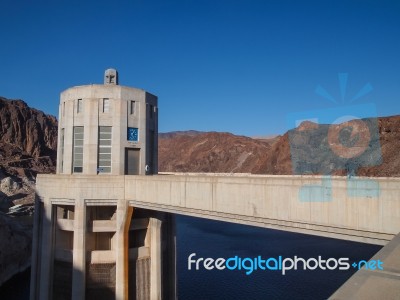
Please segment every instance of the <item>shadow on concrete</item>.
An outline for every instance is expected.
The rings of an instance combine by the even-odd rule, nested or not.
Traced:
[[[104,243],[104,237],[110,236],[109,245],[112,245],[113,232],[98,232],[92,231],[93,221],[109,220],[114,216],[90,208],[86,210],[87,224],[87,230],[85,238],[86,256],[85,272],[73,267],[73,244],[75,232],[62,230],[59,225],[76,219],[67,218],[78,213],[69,205],[57,205],[53,207],[52,220],[46,217],[43,203],[36,198],[35,203],[35,221],[31,278],[31,300],[41,300],[47,297],[43,296],[48,293],[49,299],[64,300],[74,299],[82,290],[74,289],[74,282],[85,282],[80,287],[84,289],[84,298],[88,300],[116,300],[116,263],[104,257],[107,262],[99,261],[98,254],[105,255],[110,249]],[[150,256],[143,256],[138,259],[139,248],[149,247],[149,229],[140,228],[129,231],[127,244],[128,253],[132,253],[127,265],[128,271],[128,300],[145,299],[150,299]],[[132,219],[142,220],[148,218],[162,218],[159,212],[141,209],[135,209],[135,213]],[[170,233],[167,225],[161,225],[161,239],[167,239]],[[170,261],[162,264],[162,273],[170,274]],[[171,289],[162,289],[163,299],[170,299]],[[163,261],[168,261],[169,251],[162,251]],[[171,277],[164,280],[168,285],[175,282]],[[49,238],[49,234],[52,245],[46,245],[43,241]],[[53,227],[52,233],[45,233],[48,227]],[[66,217],[60,224],[59,216]],[[96,257],[96,263],[91,262]],[[70,209],[67,213],[64,209]],[[98,252],[95,256],[93,251]],[[50,253],[50,257],[45,253]]]

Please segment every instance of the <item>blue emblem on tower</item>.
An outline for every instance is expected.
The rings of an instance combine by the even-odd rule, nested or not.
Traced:
[[[138,140],[138,128],[129,127],[127,133],[127,140],[130,141],[137,142]]]

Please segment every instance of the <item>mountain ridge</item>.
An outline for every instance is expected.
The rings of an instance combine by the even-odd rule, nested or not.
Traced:
[[[290,142],[289,131],[284,134],[268,139],[253,138],[221,132],[200,132],[185,134],[185,131],[178,134],[165,135],[159,139],[159,172],[203,172],[228,173],[232,172],[262,174],[290,175],[294,174],[290,149]],[[379,141],[382,154],[382,163],[375,166],[360,167],[356,170],[358,176],[369,176],[373,177],[380,176],[388,177],[393,176],[400,177],[400,155],[396,149],[400,149],[400,115],[377,118],[377,126],[379,133]],[[320,125],[310,122],[304,122],[296,129],[302,131],[313,130],[321,126],[329,127],[329,124]],[[347,170],[339,169],[334,171],[331,175],[347,175]],[[321,174],[317,171],[312,174]]]

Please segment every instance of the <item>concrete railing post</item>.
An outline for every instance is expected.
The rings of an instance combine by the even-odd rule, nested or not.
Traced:
[[[149,224],[150,230],[150,256],[151,260],[150,267],[150,299],[155,300],[161,299],[162,292],[161,279],[161,268],[162,264],[161,257],[161,227],[162,221],[158,219],[154,218],[150,218]]]
[[[118,200],[117,209],[117,233],[116,247],[117,247],[115,251],[116,255],[116,300],[128,300],[128,279],[129,257],[129,234],[130,222],[132,217],[133,211],[133,207],[129,207],[127,203],[124,199]]]
[[[51,298],[50,294],[52,282],[52,269],[54,246],[53,248],[54,225],[53,215],[53,211],[50,199],[46,198],[44,201],[46,209],[43,217],[42,234],[42,245],[41,262],[40,287],[39,298],[42,300],[47,300]]]
[[[86,211],[86,207],[85,203],[83,199],[77,199],[75,206],[75,210],[73,248],[73,264],[72,287],[72,298],[75,300],[84,300],[85,298],[86,282],[85,278],[86,274],[86,232],[87,222]]]

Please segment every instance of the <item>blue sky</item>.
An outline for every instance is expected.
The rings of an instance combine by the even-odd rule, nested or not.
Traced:
[[[286,118],[291,113],[330,109],[339,105],[345,108],[351,98],[368,82],[373,87],[372,91],[352,104],[375,103],[379,116],[400,114],[400,1],[221,1],[217,0],[142,1],[22,1],[1,0],[0,8],[0,96],[24,99],[29,105],[56,116],[60,91],[75,85],[102,83],[104,70],[112,66],[120,72],[120,84],[145,89],[159,97],[159,131],[183,130],[224,131],[250,136],[282,133],[287,129]],[[348,73],[346,97],[341,100],[338,73]],[[335,104],[315,93],[316,86],[321,86],[339,101]]]

